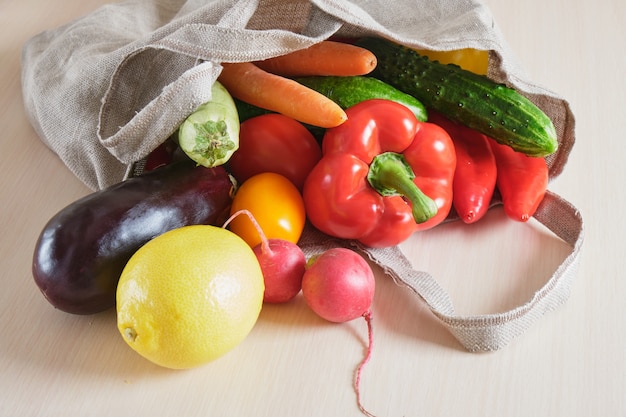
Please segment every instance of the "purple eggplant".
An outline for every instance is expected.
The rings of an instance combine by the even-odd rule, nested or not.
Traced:
[[[183,160],[126,180],[108,188],[89,194],[64,208],[48,221],[40,235],[35,246],[32,269],[35,282],[49,302],[58,309],[72,314],[93,314],[115,306],[116,289],[122,270],[131,256],[144,244],[153,238],[169,230],[192,224],[221,224],[227,218],[232,198],[232,182],[224,167],[207,168],[198,166],[191,160]]]

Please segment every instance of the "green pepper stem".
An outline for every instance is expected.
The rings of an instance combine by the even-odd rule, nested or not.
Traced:
[[[425,195],[413,181],[415,174],[403,155],[393,152],[386,152],[376,156],[370,165],[367,178],[369,183],[377,192],[383,196],[389,196],[400,195],[406,198],[410,202],[414,219],[419,224],[425,222],[437,214],[438,209],[436,203],[429,197]]]

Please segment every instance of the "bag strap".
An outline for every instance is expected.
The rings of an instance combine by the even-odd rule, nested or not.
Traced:
[[[515,338],[523,333],[544,314],[557,308],[567,300],[579,263],[582,244],[584,239],[583,222],[581,214],[575,207],[558,195],[548,191],[533,217],[572,247],[571,251],[547,282],[524,304],[503,313],[464,317],[456,315],[450,296],[429,273],[415,270],[398,246],[383,248],[367,248],[357,243],[334,240],[331,244],[341,244],[355,247],[383,269],[385,273],[393,278],[396,282],[406,286],[425,302],[431,311],[462,345],[470,352],[494,351],[502,348]],[[332,241],[328,238],[320,240],[320,236],[311,236],[311,231],[307,231],[307,235],[301,241],[306,253],[314,253]]]
[[[405,259],[398,267],[385,271],[398,282],[403,283],[425,301],[431,310],[465,348],[471,352],[490,351],[497,350],[505,346],[513,339],[524,332],[544,314],[555,309],[566,301],[569,295],[572,283],[578,268],[582,243],[584,238],[582,217],[578,210],[565,200],[552,192],[548,192],[534,215],[536,219],[573,248],[544,286],[536,292],[532,298],[524,304],[511,310],[497,314],[463,317],[457,316],[449,296],[428,273],[415,271],[397,246],[386,250],[397,252],[394,256]],[[373,261],[389,255],[382,250],[364,250]]]

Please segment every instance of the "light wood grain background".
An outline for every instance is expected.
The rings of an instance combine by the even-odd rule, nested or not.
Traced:
[[[585,220],[586,238],[579,274],[567,304],[547,316],[503,350],[487,354],[468,354],[439,324],[420,301],[377,271],[377,292],[374,308],[375,344],[373,358],[363,374],[363,402],[377,416],[626,417],[625,311],[626,291],[624,244],[626,195],[623,191],[626,119],[624,115],[626,60],[624,52],[626,3],[616,0],[593,2],[554,0],[487,0],[495,19],[532,80],[569,99],[577,119],[577,142],[564,173],[549,186],[580,209]],[[24,114],[20,85],[20,50],[27,38],[96,9],[102,0],[0,1],[0,226],[0,416],[359,416],[352,387],[353,372],[364,352],[367,328],[360,320],[336,326],[318,320],[299,299],[286,306],[267,306],[250,336],[228,355],[204,367],[188,371],[170,371],[155,367],[130,350],[116,331],[114,310],[85,318],[54,311],[34,285],[30,271],[33,246],[42,226],[55,212],[89,192],[39,140]],[[450,293],[460,314],[489,314],[511,308],[527,300],[553,272],[568,248],[551,234],[507,220],[495,209],[480,227],[448,225],[420,235],[402,246],[418,268],[431,272]]]

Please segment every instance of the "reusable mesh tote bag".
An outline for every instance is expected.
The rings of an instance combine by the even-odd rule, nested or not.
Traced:
[[[105,188],[132,175],[135,165],[173,134],[185,118],[201,104],[211,99],[211,87],[220,73],[221,63],[256,61],[305,48],[335,35],[343,37],[380,36],[419,49],[448,50],[471,48],[490,51],[488,77],[514,87],[536,104],[551,118],[557,130],[559,150],[547,158],[551,179],[562,173],[575,140],[573,115],[567,100],[529,81],[503,38],[488,9],[479,0],[398,0],[392,3],[367,0],[338,1],[322,0],[127,0],[106,5],[66,25],[34,36],[24,45],[22,82],[25,108],[33,127],[42,140],[80,180],[93,189]],[[449,296],[431,275],[414,269],[398,247],[374,249],[331,238],[311,229],[306,230],[299,245],[310,255],[332,246],[350,246],[366,255],[395,280],[413,290],[465,348],[471,351],[498,350],[523,332],[545,313],[556,308],[567,300],[577,270],[583,239],[583,220],[578,210],[558,195],[549,191],[533,217],[572,247],[570,253],[545,284],[523,305],[502,313],[467,317],[457,316]]]

